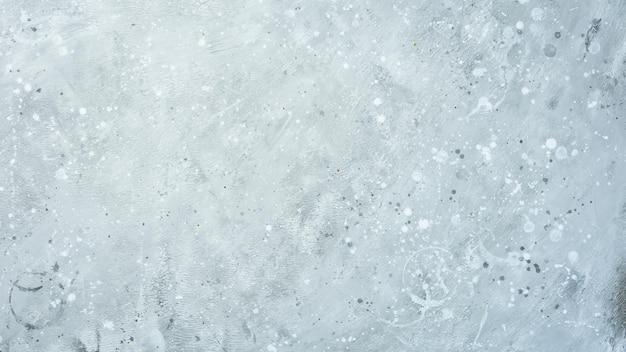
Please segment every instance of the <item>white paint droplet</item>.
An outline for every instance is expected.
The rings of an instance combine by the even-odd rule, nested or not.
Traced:
[[[542,9],[538,8],[533,8],[531,11],[531,17],[532,17],[534,21],[539,21],[543,20],[544,16],[544,12]]]
[[[382,104],[382,100],[379,98],[375,98],[373,102],[374,105],[376,106],[380,106]]]
[[[567,150],[565,147],[561,146],[559,146],[556,150],[555,154],[557,158],[558,159],[562,159],[560,160],[567,158],[568,154]]]
[[[443,163],[447,162],[448,158],[449,158],[448,153],[444,150],[440,150],[436,153],[435,160],[439,163]]]
[[[575,264],[577,261],[578,263],[579,255],[576,251],[575,251],[570,251],[568,254],[568,259],[570,263],[571,264]]]
[[[70,293],[67,297],[67,301],[70,302],[72,302],[76,300],[76,295],[74,293]]]
[[[40,120],[40,116],[36,113],[35,112],[32,116],[33,120],[38,121]]]
[[[516,21],[516,27],[519,31],[520,30],[524,28],[524,23],[522,21],[518,21],[517,23]]]
[[[204,38],[200,38],[197,43],[200,46],[205,46],[206,42]]]
[[[451,222],[454,226],[458,226],[461,222],[461,218],[459,214],[455,214],[455,215],[451,217]]]
[[[55,177],[58,179],[63,180],[67,180],[68,178],[67,174],[64,168],[59,168],[55,173]]]
[[[534,231],[535,230],[535,226],[533,222],[531,221],[526,221],[526,222],[523,227],[523,229],[526,233],[530,233]]]
[[[548,138],[545,143],[545,144],[548,149],[552,149],[556,148],[557,144],[557,141],[553,138]]]
[[[63,46],[62,46],[60,47],[59,47],[58,51],[59,55],[64,56],[68,54],[68,50],[67,47]]]
[[[412,209],[407,207],[407,208],[404,209],[404,215],[409,216],[413,215],[412,214]]]
[[[530,91],[528,87],[522,87],[521,91],[523,95],[525,95],[529,94]]]
[[[87,113],[87,109],[83,107],[82,106],[79,110],[79,114],[81,115],[85,115]]]
[[[422,179],[422,174],[418,171],[414,171],[411,175],[412,180],[416,182],[420,182]]]
[[[429,226],[430,225],[429,220],[425,219],[421,219],[418,221],[418,225],[420,229],[427,229]]]
[[[552,242],[556,242],[560,241],[562,237],[562,232],[556,228],[549,233],[549,237]]]
[[[483,67],[477,67],[479,68],[474,68],[472,72],[472,75],[476,77],[482,77],[487,71],[487,69]]]
[[[386,119],[385,115],[381,115],[383,114],[376,116],[376,121],[379,123],[384,123]]]
[[[268,224],[265,226],[265,230],[268,232],[271,232],[272,230],[272,226]]]

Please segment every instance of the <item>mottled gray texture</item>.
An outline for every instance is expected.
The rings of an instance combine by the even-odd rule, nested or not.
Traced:
[[[6,1],[0,2],[0,268],[0,351],[229,351],[624,351],[626,318],[626,115],[626,2],[613,0],[274,1],[126,1]]]

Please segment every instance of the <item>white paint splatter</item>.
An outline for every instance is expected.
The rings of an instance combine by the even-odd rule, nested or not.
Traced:
[[[568,154],[568,152],[566,148],[562,146],[559,146],[556,150],[555,154],[557,159],[562,159],[560,160],[567,158]]]
[[[570,264],[574,264],[578,262],[579,256],[578,252],[574,251],[570,251],[568,254],[568,259],[570,263]]]
[[[421,172],[420,172],[416,170],[411,175],[412,180],[415,182],[420,182],[422,180],[422,176]]]
[[[58,179],[63,180],[67,180],[68,178],[66,171],[64,168],[59,168],[55,173],[55,177]]]
[[[552,149],[556,148],[557,144],[557,141],[553,138],[548,138],[545,143],[545,144],[548,149]]]
[[[524,232],[529,233],[533,232],[535,230],[535,226],[533,222],[528,220],[527,220],[523,226],[523,228]]]
[[[561,231],[557,229],[553,229],[549,234],[549,237],[552,242],[556,242],[560,241],[562,237],[562,233]]]

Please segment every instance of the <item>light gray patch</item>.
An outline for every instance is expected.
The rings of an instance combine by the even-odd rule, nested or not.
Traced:
[[[555,46],[551,44],[547,44],[543,49],[544,55],[547,57],[554,57],[556,54],[557,50]]]

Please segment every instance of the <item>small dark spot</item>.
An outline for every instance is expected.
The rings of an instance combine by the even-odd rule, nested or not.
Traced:
[[[488,268],[489,267],[489,263],[488,262],[484,262],[483,264],[483,268]]]
[[[561,306],[558,304],[557,303],[554,307],[555,310],[559,308]]]
[[[561,37],[561,33],[557,31],[557,32],[554,33],[555,38],[557,38],[557,39]]]
[[[452,194],[456,194],[456,190],[453,189],[451,192]]]
[[[359,303],[363,303],[363,301],[360,297],[357,301]]]
[[[35,91],[38,93],[40,93],[42,89],[40,88],[39,88]]]
[[[504,276],[500,276],[499,279],[499,281],[504,281],[505,279],[505,277]]]

